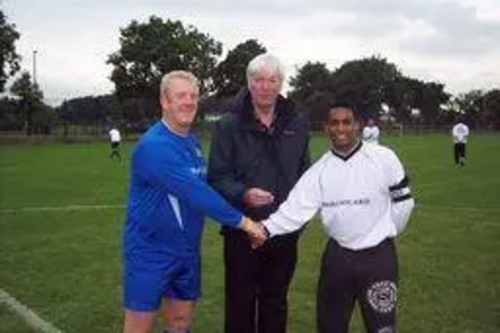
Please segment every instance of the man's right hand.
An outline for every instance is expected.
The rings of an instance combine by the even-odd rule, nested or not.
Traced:
[[[258,207],[270,204],[274,201],[274,197],[272,193],[269,192],[259,188],[250,188],[244,192],[243,199],[243,201],[247,206],[252,207]]]
[[[245,231],[249,236],[251,240],[252,248],[256,248],[261,246],[264,244],[268,237],[265,227],[259,223],[254,222],[253,220],[247,217],[243,217],[242,220],[238,226],[241,230]]]

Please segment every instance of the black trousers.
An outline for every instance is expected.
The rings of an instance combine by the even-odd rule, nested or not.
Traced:
[[[264,246],[256,250],[252,249],[247,235],[238,230],[231,231],[227,230],[224,235],[225,285],[225,333],[286,333],[288,308],[287,299],[288,290],[295,268],[297,260],[297,245],[299,234],[295,233],[274,238],[266,242]]]
[[[111,151],[110,158],[116,157],[121,158],[119,150],[120,142],[113,141],[115,142],[111,142]]]
[[[396,332],[396,312],[397,300],[398,266],[396,251],[393,241],[388,239],[373,248],[357,251],[350,250],[340,247],[334,240],[330,239],[323,254],[317,294],[317,324],[319,333],[344,333],[348,332],[353,309],[356,301],[358,301],[367,332],[378,332],[391,333]]]
[[[466,145],[467,144],[458,142],[454,144],[454,156],[455,164],[460,165],[458,164],[463,164],[464,161],[466,156]]]

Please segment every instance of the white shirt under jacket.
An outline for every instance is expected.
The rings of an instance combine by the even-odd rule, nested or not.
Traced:
[[[300,228],[320,210],[322,223],[327,233],[343,247],[354,250],[366,249],[375,246],[387,238],[392,238],[404,230],[414,206],[414,202],[403,167],[395,153],[385,146],[359,143],[348,156],[342,156],[332,150],[324,154],[300,179],[290,193],[286,201],[281,204],[278,210],[267,219],[262,222],[271,236],[292,232]]]

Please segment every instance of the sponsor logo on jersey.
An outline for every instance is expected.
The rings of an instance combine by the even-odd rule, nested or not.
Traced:
[[[207,173],[207,168],[204,166],[200,166],[202,167],[192,167],[191,169],[191,173],[195,175],[206,175]]]
[[[327,202],[323,202],[322,205],[324,207],[331,207],[348,206],[365,205],[369,205],[370,203],[370,199],[368,198],[359,198],[357,199],[345,199]]]

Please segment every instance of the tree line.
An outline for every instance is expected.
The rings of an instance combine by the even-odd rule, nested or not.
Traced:
[[[237,45],[222,58],[223,44],[191,25],[185,25],[179,21],[152,16],[145,22],[132,21],[125,27],[120,29],[120,48],[108,56],[107,63],[112,66],[110,78],[115,88],[112,94],[100,96],[86,96],[65,101],[57,107],[51,107],[44,103],[43,93],[27,71],[21,70],[19,65],[20,57],[16,52],[15,43],[20,36],[13,24],[8,22],[4,14],[0,10],[0,92],[5,92],[8,78],[15,77],[9,91],[13,97],[0,98],[0,130],[11,130],[24,131],[28,135],[35,133],[49,134],[54,127],[63,124],[98,124],[113,125],[130,131],[141,132],[159,117],[158,90],[163,74],[174,69],[189,69],[200,79],[202,96],[200,104],[199,121],[203,123],[208,115],[224,113],[246,85],[245,69],[248,62],[257,55],[268,51],[257,39],[249,39]],[[407,125],[432,126],[450,125],[459,117],[466,117],[473,128],[477,126],[500,129],[500,88],[487,91],[474,90],[454,96],[447,92],[443,83],[421,80],[405,76],[394,63],[379,55],[344,62],[339,68],[330,70],[325,62],[306,62],[289,81],[290,89],[287,94],[308,117],[313,123],[322,121],[329,104],[333,101],[349,102],[357,106],[364,115],[388,122]]]

